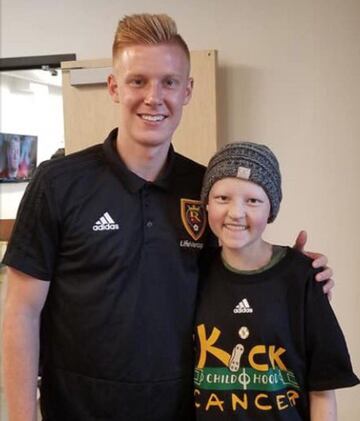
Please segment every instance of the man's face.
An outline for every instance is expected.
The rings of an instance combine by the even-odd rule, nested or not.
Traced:
[[[137,45],[128,47],[121,51],[115,59],[114,74],[109,77],[108,84],[109,91],[114,101],[119,104],[119,137],[124,142],[131,142],[149,147],[169,144],[173,134],[181,119],[183,106],[190,101],[192,89],[192,81],[189,77],[189,62],[183,50],[177,44],[162,44],[154,46]]]
[[[7,152],[8,159],[8,163],[9,171],[14,172],[12,171],[17,171],[20,159],[20,141],[19,139],[14,137],[15,138],[10,139]]]

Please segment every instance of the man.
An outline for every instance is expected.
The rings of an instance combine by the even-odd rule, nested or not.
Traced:
[[[8,174],[8,178],[14,179],[17,178],[20,160],[20,137],[17,135],[12,135],[8,141],[7,144],[7,158]]]
[[[198,198],[205,168],[175,153],[171,145],[171,138],[180,121],[183,107],[191,98],[193,82],[189,76],[190,66],[188,47],[177,32],[175,23],[166,15],[144,15],[127,16],[119,23],[113,46],[113,73],[108,80],[109,93],[118,107],[119,125],[101,145],[41,165],[23,198],[12,238],[4,260],[9,267],[9,288],[6,305],[4,329],[6,391],[12,421],[35,420],[36,379],[38,371],[40,312],[41,316],[41,355],[42,371],[41,404],[44,420],[56,421],[123,420],[191,420],[193,415],[192,390],[193,349],[192,328],[197,286],[199,253],[207,239],[205,218]],[[328,270],[322,276],[329,278],[332,272]],[[325,264],[321,257],[317,264]]]
[[[5,152],[5,135],[2,133],[0,133],[0,178],[6,177],[7,173],[6,169],[7,165],[7,160]]]
[[[34,163],[34,158],[32,155],[33,144],[34,138],[31,136],[23,136],[21,148],[21,154],[19,162],[18,171],[18,177],[23,179],[29,178],[33,171]]]

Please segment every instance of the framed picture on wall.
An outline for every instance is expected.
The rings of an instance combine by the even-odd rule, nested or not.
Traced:
[[[37,144],[38,138],[34,135],[11,133],[4,133],[0,132],[0,182],[21,182],[30,180],[35,170],[37,163]]]

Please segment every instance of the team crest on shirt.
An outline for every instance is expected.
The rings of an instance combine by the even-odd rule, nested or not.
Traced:
[[[181,209],[181,218],[184,226],[189,235],[196,241],[202,236],[205,230],[206,226],[206,213],[204,208],[199,200],[186,199],[182,198],[180,203]]]

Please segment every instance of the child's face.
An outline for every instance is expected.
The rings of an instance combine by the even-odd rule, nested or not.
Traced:
[[[267,195],[262,187],[252,182],[236,178],[225,178],[215,182],[210,191],[207,206],[209,224],[213,232],[219,239],[222,245],[223,249],[239,250],[244,247],[248,248],[255,246],[262,241],[262,234],[266,227],[270,212],[270,202]]]

